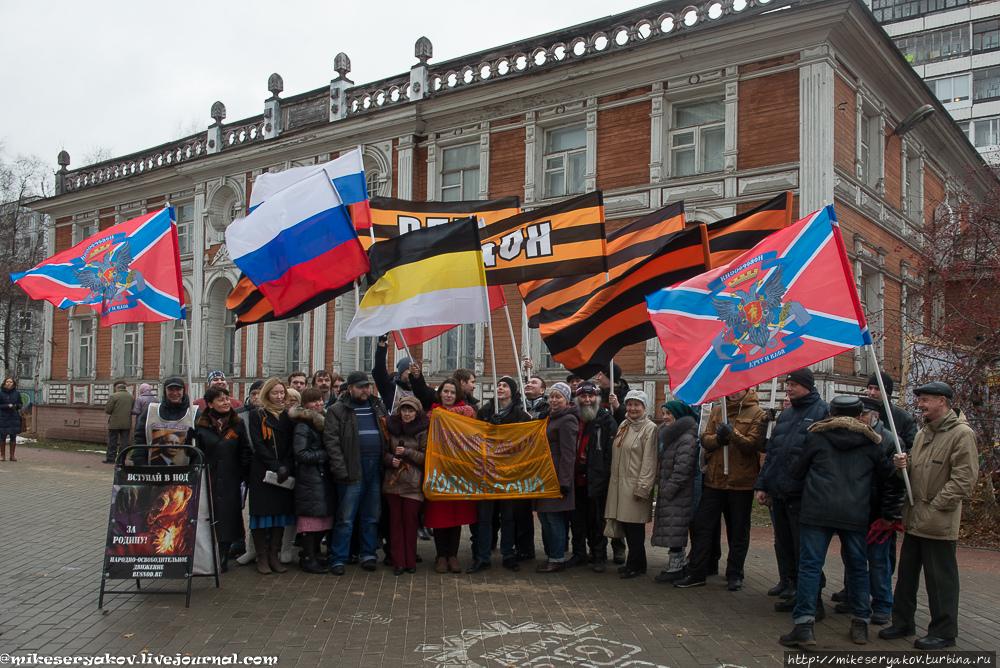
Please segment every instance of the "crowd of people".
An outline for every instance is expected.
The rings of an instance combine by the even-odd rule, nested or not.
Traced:
[[[601,574],[612,560],[623,580],[647,573],[646,536],[652,522],[650,545],[668,549],[668,563],[654,581],[679,588],[706,586],[710,575],[722,574],[730,592],[743,588],[754,501],[769,508],[779,580],[770,591],[776,612],[791,612],[794,629],[779,641],[788,646],[816,644],[815,623],[824,616],[825,558],[834,534],[840,538],[845,588],[832,596],[836,611],[852,615],[851,640],[867,643],[869,623],[881,625],[880,637],[891,639],[915,635],[916,592],[923,569],[931,611],[928,633],[914,643],[920,650],[953,646],[957,636],[958,576],[955,548],[963,498],[971,495],[978,471],[975,436],[953,399],[951,387],[938,382],[916,388],[923,429],[901,407],[890,407],[900,451],[890,429],[878,377],[870,378],[867,395],[822,400],[810,369],[795,370],[784,379],[785,398],[781,409],[764,409],[754,388],[728,395],[703,421],[701,409],[673,399],[659,406],[659,425],[650,416],[654,408],[644,391],[630,388],[616,364],[590,381],[574,375],[548,386],[525,362],[527,383],[506,375],[497,381],[494,397],[482,403],[475,397],[476,374],[462,368],[432,389],[416,364],[404,357],[389,374],[385,338],[376,350],[372,377],[355,370],[346,378],[320,370],[309,380],[302,372],[253,384],[243,404],[230,397],[224,373],[210,373],[204,396],[192,404],[181,378],[168,378],[158,402],[144,385],[133,406],[135,445],[152,444],[150,425],[177,424],[203,453],[208,465],[222,571],[235,556],[241,564],[255,563],[259,574],[283,573],[298,545],[300,569],[305,573],[343,575],[350,564],[376,571],[379,549],[396,576],[417,572],[419,539],[434,539],[436,572],[477,574],[493,567],[492,552],[499,546],[502,567],[515,572],[535,559],[535,512],[545,557],[534,569],[543,575],[586,566]],[[561,496],[547,499],[428,500],[422,494],[428,429],[433,411],[447,411],[499,426],[546,419],[546,434]],[[472,561],[465,568],[460,562],[462,532],[469,526]],[[720,572],[723,517],[729,552]],[[245,489],[249,495],[249,525],[244,526]],[[882,373],[882,384],[891,396],[893,379]],[[147,463],[137,449],[133,464]]]

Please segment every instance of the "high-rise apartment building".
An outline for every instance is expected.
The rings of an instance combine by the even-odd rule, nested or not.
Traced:
[[[916,71],[926,82],[986,160],[993,165],[1000,164],[1000,0],[867,0],[872,12]]]

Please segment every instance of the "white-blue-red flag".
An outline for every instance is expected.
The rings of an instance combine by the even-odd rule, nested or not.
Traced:
[[[231,223],[226,230],[226,242],[230,257],[268,300],[276,316],[283,315],[320,293],[341,288],[369,270],[368,259],[337,190],[326,172],[320,169],[267,197],[246,216]]]
[[[263,174],[254,181],[247,212],[251,212],[273,195],[321,171],[326,173],[344,205],[348,207],[356,229],[366,229],[372,226],[371,220],[363,160],[362,149],[358,147],[326,163],[293,168],[279,172]]]
[[[33,299],[43,299],[62,309],[77,305],[89,305],[100,313],[102,327],[121,323],[169,321],[186,317],[173,207],[166,208],[108,228],[39,264],[26,272],[11,274],[11,278]]]
[[[872,342],[832,205],[778,231],[729,264],[647,296],[647,309],[666,356],[672,394],[688,404],[698,404],[745,389],[784,373],[798,369]]]

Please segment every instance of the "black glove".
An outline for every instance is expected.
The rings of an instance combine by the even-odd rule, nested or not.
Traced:
[[[765,423],[774,422],[777,418],[778,412],[773,408],[769,408],[765,410],[765,414],[762,420]]]
[[[387,347],[388,337],[387,333],[382,335],[377,338],[377,343],[379,347]]]
[[[733,433],[734,429],[730,423],[719,424],[716,430],[717,440],[720,445],[729,445],[729,436]]]
[[[567,486],[560,486],[560,490],[561,496],[565,497],[566,496],[570,493],[570,488]]]
[[[290,476],[290,472],[286,467],[282,466],[277,471],[277,479],[279,484],[284,483]]]

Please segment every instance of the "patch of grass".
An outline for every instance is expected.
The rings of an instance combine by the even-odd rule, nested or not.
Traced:
[[[89,442],[81,442],[52,439],[37,439],[33,442],[28,442],[22,443],[23,447],[34,447],[44,449],[71,452],[78,452],[100,454],[105,454],[106,450],[101,444]]]
[[[768,507],[760,504],[755,500],[752,505],[751,520],[751,526],[758,527],[771,527],[772,525]]]

